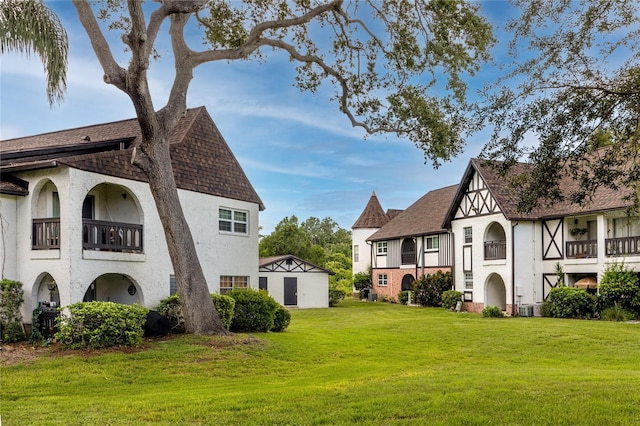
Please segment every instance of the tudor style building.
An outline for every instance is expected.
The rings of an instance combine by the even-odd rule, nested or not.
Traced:
[[[141,136],[137,120],[133,119],[1,141],[0,218],[2,222],[0,249],[2,277],[22,281],[25,298],[21,315],[30,323],[31,311],[42,302],[64,306],[80,301],[96,300],[141,304],[152,307],[175,290],[175,282],[162,226],[144,174],[130,163],[133,147]],[[265,207],[204,107],[187,110],[171,137],[170,146],[173,168],[179,194],[211,292],[217,292],[221,288],[258,287],[258,213]]]
[[[421,276],[439,271],[450,271],[453,261],[452,234],[441,226],[458,185],[454,185],[429,192],[405,210],[400,212],[387,223],[366,239],[371,251],[372,282],[374,293],[396,299],[400,290],[411,290],[413,282]]]
[[[455,258],[454,277],[455,289],[464,293],[465,309],[480,312],[486,305],[497,306],[509,313],[518,314],[518,307],[529,306],[535,309],[522,310],[521,314],[538,313],[538,308],[558,281],[557,268],[561,269],[566,285],[584,287],[595,293],[597,280],[609,261],[622,260],[631,267],[640,268],[640,220],[628,214],[631,202],[624,200],[625,193],[601,187],[588,205],[580,206],[566,202],[538,207],[528,214],[517,211],[518,192],[509,185],[509,179],[502,176],[486,162],[474,159],[469,163],[442,226],[451,230],[454,236]],[[560,182],[560,188],[566,196],[575,186],[575,182],[565,179]],[[519,163],[512,169],[512,173],[526,173],[530,165]]]

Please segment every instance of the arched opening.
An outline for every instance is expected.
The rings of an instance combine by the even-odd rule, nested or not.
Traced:
[[[484,260],[502,259],[506,259],[506,236],[503,226],[496,222],[492,222],[487,229],[484,240]]]
[[[486,283],[485,290],[485,306],[496,306],[505,312],[506,308],[506,288],[504,282],[502,278],[499,274],[494,273],[489,276]]]
[[[117,273],[108,273],[102,275],[94,280],[87,289],[83,298],[83,302],[96,301],[108,301],[116,303],[131,305],[137,303],[142,304],[142,295],[139,287],[129,276]]]
[[[409,291],[413,291],[413,284],[415,280],[415,279],[412,274],[407,274],[403,276],[401,286],[401,290],[403,291],[407,290]]]
[[[401,251],[401,260],[402,264],[411,264],[411,265],[416,263],[416,245],[415,241],[411,238],[407,238],[402,242]]]
[[[56,185],[51,180],[47,179],[38,183],[33,190],[32,207],[32,250],[48,250],[60,248],[60,196]]]
[[[96,186],[88,192],[83,202],[82,210],[83,250],[99,250],[125,252],[143,252],[143,217],[142,210],[138,201],[131,191],[122,186],[108,183],[104,183]]]
[[[60,306],[60,294],[58,284],[51,274],[45,272],[39,276],[36,282],[37,284],[33,286],[33,295],[32,299],[34,306],[32,307],[41,306],[55,308]]]

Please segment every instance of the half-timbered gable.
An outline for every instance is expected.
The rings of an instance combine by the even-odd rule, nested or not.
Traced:
[[[539,306],[561,279],[567,285],[579,287],[595,292],[596,281],[608,262],[622,258],[629,264],[640,267],[640,219],[629,214],[629,202],[624,197],[630,192],[624,188],[615,191],[609,188],[600,188],[586,205],[579,206],[569,202],[571,192],[576,189],[578,183],[567,177],[558,182],[565,201],[550,203],[543,201],[533,211],[523,212],[518,209],[519,191],[512,183],[511,177],[528,173],[531,165],[518,162],[506,175],[499,172],[499,168],[490,163],[474,159],[469,164],[463,176],[457,193],[443,223],[443,228],[450,229],[454,240],[454,278],[456,290],[463,292],[466,309],[477,311],[488,305],[498,306],[509,313],[519,313],[519,308],[525,305]]]
[[[457,206],[454,217],[456,219],[499,213],[500,210],[494,197],[493,197],[484,181],[478,172],[474,170]]]

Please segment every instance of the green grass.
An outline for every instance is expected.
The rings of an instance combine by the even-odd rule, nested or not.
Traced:
[[[283,333],[239,335],[234,338],[208,338],[185,336],[149,343],[147,349],[131,353],[49,353],[35,361],[1,366],[0,407],[3,425],[157,425],[314,424],[429,425],[473,424],[570,425],[613,425],[640,424],[640,324],[532,318],[483,319],[480,315],[380,303],[366,303],[346,300],[335,308],[293,311],[291,326]]]

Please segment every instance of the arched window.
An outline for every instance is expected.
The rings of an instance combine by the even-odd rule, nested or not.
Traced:
[[[504,229],[500,223],[494,222],[490,224],[485,235],[484,244],[484,260],[506,259],[506,237]]]
[[[401,249],[401,262],[403,265],[412,264],[416,264],[416,246],[415,242],[412,238],[408,238],[403,241]]]

